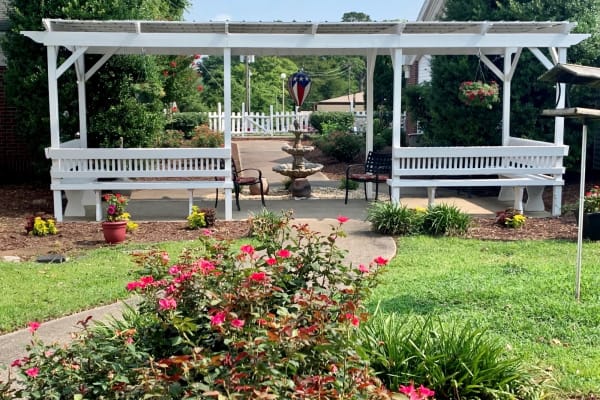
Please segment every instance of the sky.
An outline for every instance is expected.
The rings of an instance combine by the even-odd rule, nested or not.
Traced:
[[[186,21],[204,22],[211,21],[223,21],[227,20],[237,22],[243,21],[252,22],[257,21],[270,22],[274,21],[293,22],[339,22],[345,12],[361,12],[369,15],[372,21],[399,20],[415,21],[424,0],[303,0],[292,1],[282,0],[191,0],[191,4],[184,16]]]

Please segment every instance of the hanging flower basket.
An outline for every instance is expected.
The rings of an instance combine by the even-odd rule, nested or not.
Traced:
[[[499,102],[499,85],[494,81],[487,83],[480,81],[466,81],[461,83],[459,90],[458,97],[465,104],[476,107],[483,107],[491,110],[493,104]]]

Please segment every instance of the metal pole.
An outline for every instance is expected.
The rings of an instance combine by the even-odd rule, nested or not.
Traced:
[[[282,115],[285,111],[285,80],[287,76],[285,73],[281,73],[280,77],[282,81]]]
[[[582,239],[584,206],[585,186],[587,142],[587,126],[584,120],[582,131],[581,157],[580,178],[579,202],[578,219],[577,253],[576,273],[575,280],[575,299],[579,301],[580,297],[581,270],[582,256]]]

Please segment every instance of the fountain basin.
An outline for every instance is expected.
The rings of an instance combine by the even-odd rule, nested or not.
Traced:
[[[281,147],[282,151],[283,151],[293,156],[302,156],[305,154],[314,150],[314,146],[291,146],[287,144]]]
[[[292,179],[296,179],[305,178],[318,172],[322,170],[324,166],[322,164],[307,162],[304,163],[304,168],[300,169],[294,169],[294,165],[292,163],[280,164],[273,167],[273,171],[288,177]]]

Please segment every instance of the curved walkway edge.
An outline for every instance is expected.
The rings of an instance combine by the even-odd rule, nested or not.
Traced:
[[[372,231],[368,222],[351,219],[343,224],[342,230],[346,233],[346,237],[339,237],[337,243],[342,249],[347,250],[346,261],[354,265],[364,264],[368,265],[375,258],[380,256],[386,259],[390,259],[396,254],[396,243],[392,237],[381,235]],[[106,320],[112,317],[119,318],[123,309],[123,301],[92,309],[43,323],[37,332],[37,336],[46,343],[60,342],[65,343],[69,341],[72,333],[82,328],[78,321],[84,320],[90,316],[96,321]],[[26,355],[25,346],[31,342],[31,334],[27,328],[0,336],[0,381],[6,379],[8,368],[12,361]],[[337,219],[309,219],[299,218],[292,221],[296,223],[307,223],[311,229],[324,235],[328,234],[332,228],[339,224]]]

